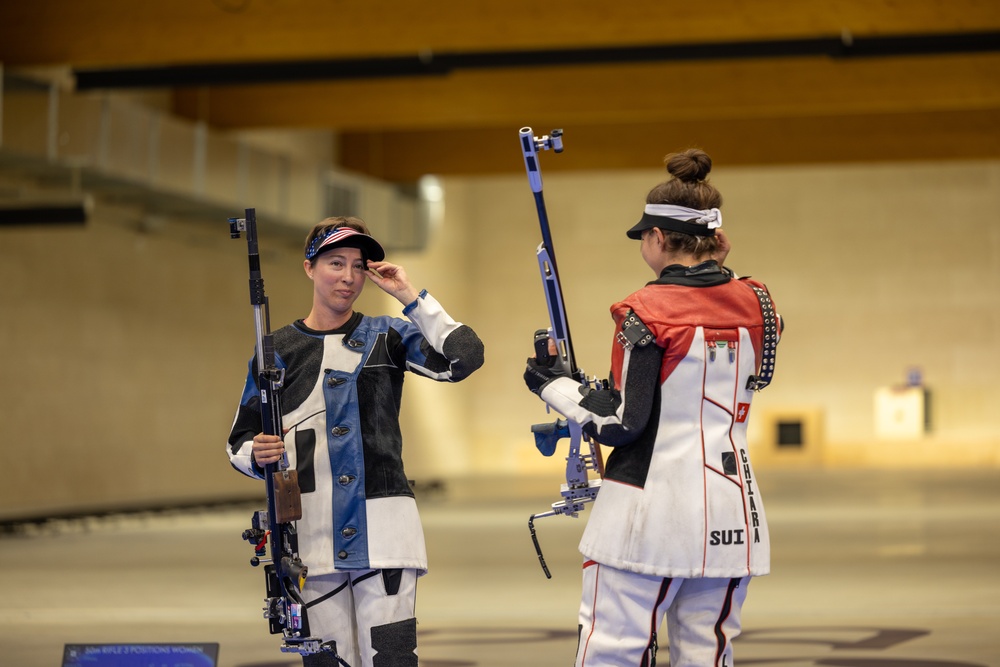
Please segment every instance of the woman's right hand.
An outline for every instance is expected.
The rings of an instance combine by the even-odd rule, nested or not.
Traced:
[[[721,268],[725,265],[725,261],[732,248],[731,243],[728,237],[722,229],[718,228],[716,231],[715,235],[718,241],[718,245],[717,249],[710,257],[710,259],[714,259]]]
[[[278,462],[281,458],[284,452],[284,444],[282,438],[276,435],[268,435],[261,433],[254,436],[252,446],[253,458],[257,465],[261,467]]]

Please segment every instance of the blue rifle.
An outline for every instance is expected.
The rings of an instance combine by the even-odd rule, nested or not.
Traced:
[[[283,635],[282,651],[302,654],[327,653],[345,667],[351,667],[337,655],[335,642],[325,642],[310,635],[305,603],[301,594],[307,575],[307,568],[299,558],[297,534],[294,522],[302,518],[301,499],[296,470],[290,468],[286,453],[279,461],[265,466],[266,509],[253,513],[251,527],[243,532],[242,538],[254,545],[255,554],[249,562],[255,567],[264,562],[266,596],[263,616],[269,620],[270,633]],[[245,218],[229,218],[230,238],[237,239],[245,232],[248,246],[250,299],[254,312],[256,343],[256,366],[263,434],[283,436],[280,393],[284,380],[284,369],[277,368],[269,319],[268,301],[260,268],[255,209],[245,209]]]
[[[534,338],[535,357],[540,362],[558,366],[562,373],[582,383],[587,383],[586,376],[576,364],[543,193],[538,151],[551,149],[556,153],[563,152],[562,130],[553,130],[549,136],[535,137],[530,126],[518,131],[530,186],[533,193],[540,224],[542,240],[536,252],[549,314],[550,329],[536,331]],[[550,424],[538,424],[531,427],[539,451],[546,456],[553,455],[560,439],[569,437],[569,448],[566,460],[566,483],[561,485],[561,499],[551,505],[551,510],[531,515],[528,521],[529,531],[542,568],[547,578],[551,578],[551,574],[545,562],[534,526],[534,519],[562,514],[576,518],[587,503],[594,501],[600,489],[601,479],[590,479],[589,472],[594,471],[603,475],[603,463],[598,445],[582,435],[582,425],[570,419],[562,419]],[[556,353],[553,360],[548,349],[550,340],[554,342]],[[581,444],[584,440],[589,445],[589,453],[581,455]]]

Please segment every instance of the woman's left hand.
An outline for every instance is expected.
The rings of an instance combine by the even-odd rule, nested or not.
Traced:
[[[407,305],[414,301],[418,295],[409,280],[403,267],[383,261],[368,261],[367,277],[381,289],[399,300],[402,304]]]

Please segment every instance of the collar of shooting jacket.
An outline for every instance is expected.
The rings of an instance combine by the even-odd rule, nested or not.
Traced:
[[[732,278],[732,272],[724,267],[720,267],[715,260],[709,260],[692,266],[685,266],[678,264],[668,266],[663,269],[658,279],[652,281],[647,285],[679,285],[693,287],[709,287],[728,283]]]
[[[321,331],[312,329],[305,324],[303,319],[296,320],[293,325],[301,331],[310,335],[326,335],[343,334],[345,341],[349,339],[354,331],[359,325],[364,317],[362,313],[354,311],[350,319],[338,328],[330,330]]]

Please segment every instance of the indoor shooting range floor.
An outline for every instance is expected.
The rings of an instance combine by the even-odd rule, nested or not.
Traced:
[[[736,665],[796,667],[1000,667],[1000,470],[897,471],[761,470],[758,475],[772,533],[772,575],[753,580],[743,614],[744,635],[736,642]],[[240,539],[254,507],[247,505],[54,522],[27,526],[0,536],[0,592],[0,665],[7,667],[60,667],[65,644],[140,643],[219,643],[219,667],[294,667],[300,659],[280,652],[261,615],[263,574],[248,565],[251,547]],[[417,486],[432,571],[419,582],[417,601],[420,667],[570,666],[575,648],[581,558],[575,550],[584,520],[556,517],[537,520],[536,526],[553,579],[544,577],[528,535],[527,517],[554,502],[558,480],[451,480],[440,486]],[[665,633],[661,631],[659,665],[668,663]]]

